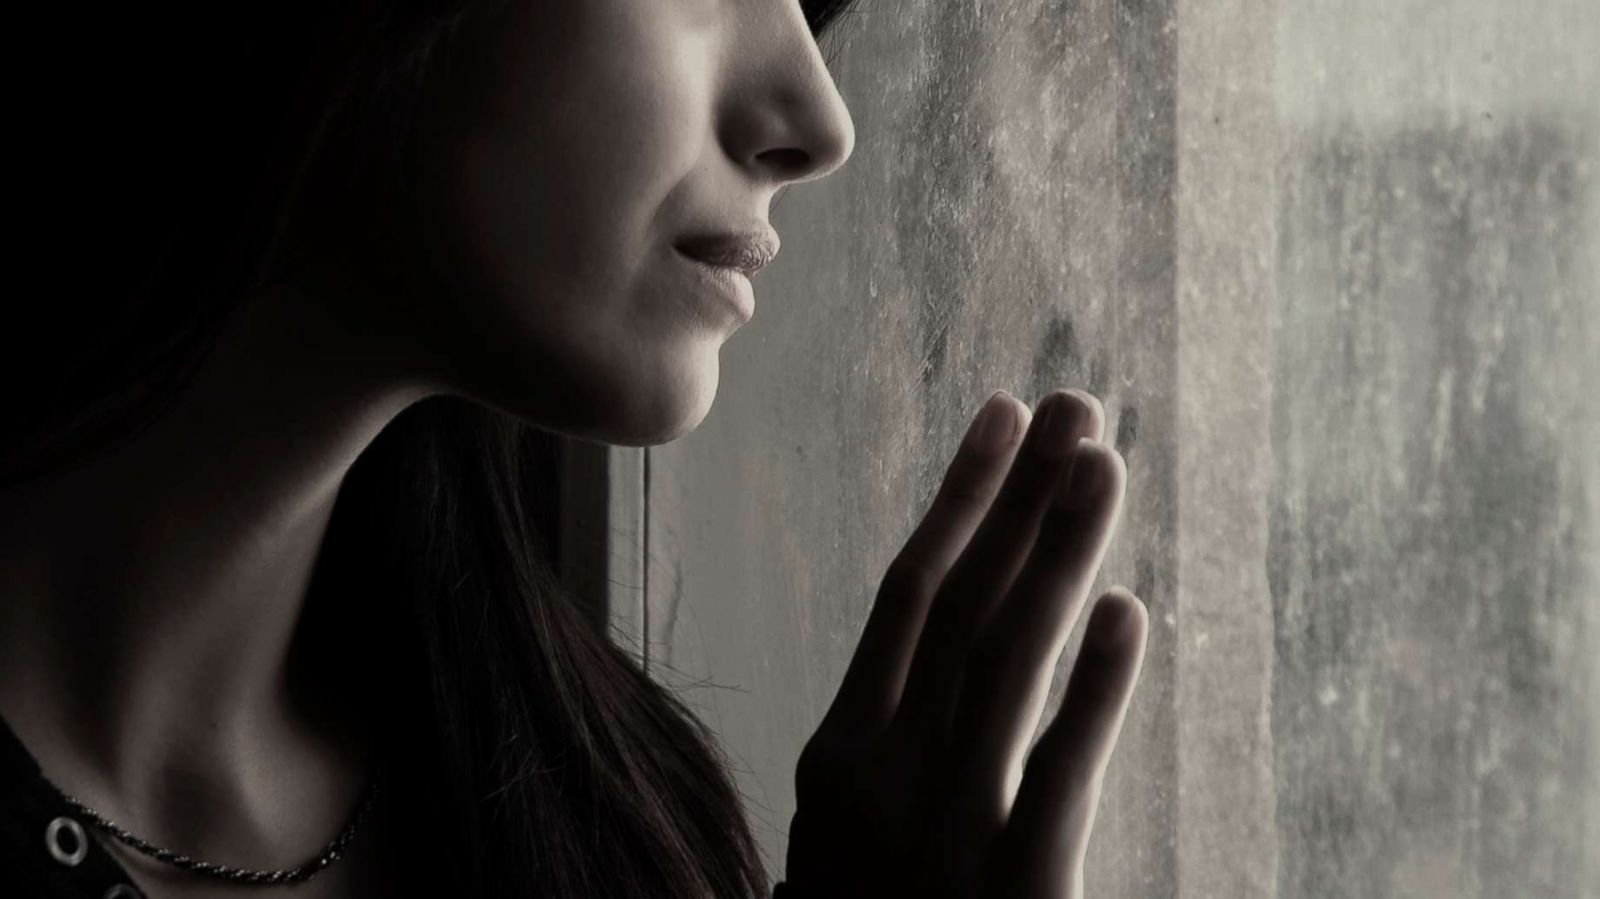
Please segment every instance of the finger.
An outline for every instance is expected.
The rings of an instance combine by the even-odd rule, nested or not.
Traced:
[[[1032,547],[1054,487],[1064,469],[1078,437],[1101,433],[1105,414],[1099,400],[1081,390],[1056,391],[1041,401],[1038,422],[1030,427],[1017,457],[989,511],[937,590],[916,648],[893,725],[901,738],[914,742],[941,738],[949,722],[960,680],[961,665],[974,635],[982,627],[1000,597],[1005,594]]]
[[[898,703],[907,668],[932,595],[992,501],[1018,450],[1018,439],[1033,417],[1027,406],[1002,390],[996,392],[974,418],[925,516],[889,566],[839,690],[824,720],[823,729],[869,738],[881,732]]]
[[[1148,633],[1148,612],[1138,598],[1120,587],[1107,592],[1094,609],[1085,639],[1068,681],[1059,711],[1029,756],[1014,807],[987,860],[989,883],[997,883],[997,876],[1011,878],[1007,894],[1022,897],[1059,897],[1068,895],[1061,885],[1081,882],[1083,865],[1105,775],[1141,670]]]
[[[1119,453],[1103,444],[1085,440],[1070,475],[1053,500],[1027,565],[989,626],[975,642],[944,760],[951,787],[952,838],[955,845],[986,845],[1007,821],[1020,779],[1023,758],[1041,716],[1056,665],[1094,581],[1119,517],[1127,474]]]

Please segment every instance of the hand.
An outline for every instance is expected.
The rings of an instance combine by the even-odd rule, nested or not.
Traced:
[[[888,568],[841,687],[820,726],[801,752],[796,774],[797,810],[791,823],[785,883],[799,897],[1081,898],[1083,861],[1104,774],[1142,663],[1147,629],[1147,610],[1132,593],[1115,586],[1097,601],[1059,711],[1031,753],[1026,752],[1041,716],[1055,666],[1094,580],[1120,514],[1127,472],[1120,454],[1101,443],[1105,417],[1100,401],[1083,391],[1056,391],[1041,401],[1037,426],[1025,404],[998,392],[974,421],[927,514]],[[982,434],[997,435],[986,449]]]

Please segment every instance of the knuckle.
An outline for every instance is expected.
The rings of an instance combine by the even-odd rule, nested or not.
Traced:
[[[818,730],[802,749],[795,768],[795,785],[798,794],[812,794],[820,791],[838,780],[844,768],[844,753],[840,744],[826,728]]]
[[[828,779],[825,762],[819,760],[811,748],[814,744],[809,744],[800,756],[795,769],[795,786],[797,794],[803,796],[808,795],[816,791],[818,787]]]
[[[938,490],[930,512],[932,516],[945,517],[983,510],[990,501],[990,490],[977,473],[957,468],[953,468]]]
[[[915,547],[909,545],[888,565],[880,584],[879,596],[890,595],[926,595],[937,589],[941,577]]]
[[[1085,834],[1090,831],[1100,799],[1100,785],[1092,772],[1081,770],[1084,766],[1075,766],[1063,792],[1060,811],[1063,819],[1074,834]]]

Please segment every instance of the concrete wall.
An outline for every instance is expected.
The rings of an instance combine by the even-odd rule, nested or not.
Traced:
[[[1600,355],[1600,3],[1400,0],[941,3],[869,0],[845,27],[834,69],[858,127],[857,153],[832,179],[790,190],[772,214],[785,252],[757,281],[757,317],[725,345],[719,399],[700,430],[666,447],[610,450],[611,616],[657,677],[678,688],[724,738],[776,874],[781,874],[795,758],[838,687],[883,570],[923,512],[975,406],[1001,386],[1032,403],[1055,386],[1084,386],[1106,403],[1109,435],[1129,463],[1127,506],[1095,590],[1124,582],[1148,603],[1153,623],[1144,674],[1111,769],[1086,868],[1093,897],[1600,897]]]

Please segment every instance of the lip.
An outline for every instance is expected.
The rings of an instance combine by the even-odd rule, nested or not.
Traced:
[[[689,255],[679,248],[675,253],[684,263],[700,286],[722,297],[736,313],[741,323],[747,322],[754,316],[755,302],[751,280],[743,270],[733,266],[712,264]]]
[[[712,265],[733,268],[752,278],[778,255],[781,243],[777,232],[764,222],[755,222],[743,231],[704,232],[688,235],[677,243],[676,248],[686,256]]]

